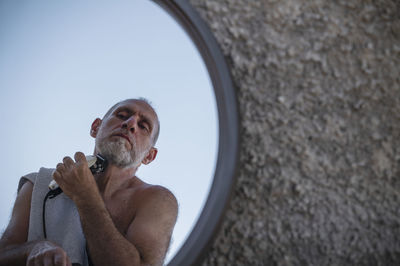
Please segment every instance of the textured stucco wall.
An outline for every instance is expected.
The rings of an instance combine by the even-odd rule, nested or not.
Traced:
[[[365,1],[287,0],[190,0],[207,23],[217,39],[230,66],[238,97],[242,143],[238,175],[233,197],[216,238],[204,261],[204,265],[400,265],[400,2],[388,0]]]

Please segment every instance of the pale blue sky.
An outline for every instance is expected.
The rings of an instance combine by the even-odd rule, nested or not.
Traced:
[[[97,117],[101,117],[111,105],[122,99],[136,97],[146,97],[153,103],[161,122],[161,132],[158,144],[159,153],[155,162],[139,169],[138,176],[147,182],[165,185],[176,195],[181,207],[168,260],[174,254],[190,231],[206,199],[214,171],[218,142],[218,125],[215,99],[205,65],[190,39],[173,19],[153,2],[140,0],[96,1],[53,1],[49,0],[31,1],[1,0],[0,5],[0,120],[2,127],[0,138],[3,183],[0,189],[0,229],[4,229],[8,223],[19,177],[30,172],[37,171],[41,166],[53,167],[66,155],[72,156],[77,150],[88,154],[92,152],[94,141],[89,135],[90,124]]]

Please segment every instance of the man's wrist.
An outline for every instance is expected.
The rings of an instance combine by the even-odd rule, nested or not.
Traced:
[[[78,195],[75,195],[72,199],[76,205],[78,209],[84,208],[83,209],[91,208],[103,202],[103,200],[97,188],[89,190],[87,192],[83,192]]]

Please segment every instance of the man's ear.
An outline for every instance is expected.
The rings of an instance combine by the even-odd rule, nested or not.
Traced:
[[[149,152],[148,153],[142,161],[142,163],[146,165],[150,163],[155,159],[158,152],[157,148],[153,147],[149,150]]]
[[[103,121],[99,118],[96,118],[92,124],[91,126],[90,135],[94,138],[96,137],[99,129],[102,122]]]

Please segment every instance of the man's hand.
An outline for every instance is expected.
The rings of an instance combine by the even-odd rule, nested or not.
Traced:
[[[69,157],[64,157],[63,162],[58,164],[53,174],[53,178],[58,184],[66,195],[72,199],[75,202],[94,190],[97,190],[97,186],[94,178],[88,166],[85,155],[81,152],[77,152],[74,157],[76,162],[75,162]]]
[[[71,266],[71,262],[66,253],[62,248],[53,243],[49,241],[40,241],[33,246],[31,251],[28,256],[26,265],[29,266],[43,265],[44,266]]]

